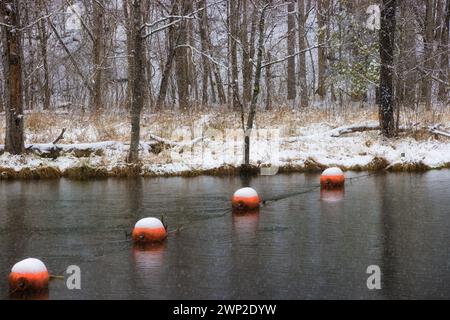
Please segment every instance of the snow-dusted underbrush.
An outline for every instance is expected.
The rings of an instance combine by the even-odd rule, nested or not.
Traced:
[[[142,117],[140,164],[130,165],[125,164],[129,138],[129,121],[126,113],[78,114],[30,113],[26,115],[25,129],[27,154],[19,156],[7,154],[0,145],[0,178],[51,178],[63,176],[77,179],[116,176],[135,176],[218,174],[235,174],[243,158],[243,134],[240,114],[222,110],[187,113],[165,112],[156,114],[144,113]],[[271,112],[258,112],[251,138],[251,160],[253,165],[259,167],[278,166],[281,172],[294,171],[319,170],[329,166],[338,166],[346,170],[377,170],[381,169],[414,171],[450,167],[450,138],[438,133],[450,131],[450,112],[444,108],[441,112],[423,113],[420,117],[404,115],[399,136],[390,140],[382,138],[377,127],[377,111],[373,109],[356,109],[344,112],[332,109],[311,109],[307,111],[278,110]],[[64,130],[63,138],[56,143],[52,143]],[[0,136],[4,137],[4,126],[0,130]]]

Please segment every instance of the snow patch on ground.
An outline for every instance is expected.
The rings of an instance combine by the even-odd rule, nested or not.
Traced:
[[[264,166],[304,166],[307,161],[313,161],[323,166],[332,167],[336,166],[347,169],[367,166],[374,158],[383,158],[390,164],[423,164],[431,168],[449,167],[450,161],[450,139],[445,137],[436,138],[431,135],[417,140],[410,136],[403,136],[389,140],[382,137],[377,130],[345,134],[338,137],[331,136],[338,126],[326,123],[313,123],[291,129],[282,124],[268,128],[257,128],[252,131],[251,138],[250,158],[252,164]],[[187,140],[164,140],[174,144],[155,151],[157,141],[150,139],[150,132],[144,134],[140,147],[140,153],[142,173],[148,173],[154,175],[174,175],[191,171],[203,171],[228,166],[238,167],[243,161],[243,135],[242,130],[217,129],[212,127],[213,116],[205,115],[201,117],[201,129],[191,134],[185,134]],[[119,141],[106,141],[96,142],[97,135],[91,127],[89,134],[91,143],[52,144],[48,143],[32,144],[33,151],[20,156],[3,152],[0,156],[0,169],[8,168],[19,171],[25,168],[56,167],[62,172],[70,168],[83,166],[100,167],[110,171],[115,168],[124,166],[129,146],[124,137]],[[44,157],[37,154],[48,152],[56,147],[62,151],[58,157]],[[120,131],[128,131],[125,125],[117,125]],[[90,151],[87,155],[78,154],[74,151]],[[67,133],[75,137],[82,133]],[[446,128],[450,127],[450,123],[443,123]],[[0,144],[0,153],[4,147]]]

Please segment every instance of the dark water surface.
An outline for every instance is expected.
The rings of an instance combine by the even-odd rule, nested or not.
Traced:
[[[347,183],[344,195],[321,195],[319,189],[267,204],[258,214],[237,216],[226,210],[230,207],[230,195],[243,184],[238,177],[227,178],[207,177],[185,178],[110,179],[100,181],[80,182],[65,180],[0,182],[0,298],[8,298],[7,276],[13,264],[27,256],[42,259],[52,275],[64,275],[68,265],[79,265],[82,275],[81,290],[68,290],[64,280],[51,280],[49,299],[107,299],[111,298],[128,299],[260,299],[363,298],[375,299],[406,298],[450,298],[450,258],[449,254],[450,232],[450,170],[443,170],[417,174],[379,174]],[[171,234],[164,246],[148,251],[137,251],[126,236],[138,219],[148,216],[160,217],[161,212],[166,214],[169,230],[184,226],[180,232]],[[296,174],[254,178],[250,183],[264,199],[298,191],[317,184],[319,176],[314,174]],[[382,272],[382,290],[368,290],[366,269],[369,265],[378,265]]]

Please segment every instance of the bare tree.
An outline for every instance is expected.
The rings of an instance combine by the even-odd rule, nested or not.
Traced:
[[[202,105],[206,106],[208,102],[208,84],[210,77],[210,67],[209,60],[204,54],[202,57],[202,65],[203,69],[202,80]],[[207,27],[208,23],[207,12],[200,11],[199,16],[199,28],[201,40],[201,49],[204,53],[209,51],[207,40]],[[198,2],[198,7],[206,7],[206,0],[202,0]],[[213,86],[211,90],[214,90]]]
[[[48,36],[46,25],[46,21],[47,20],[43,19],[38,22],[39,35],[40,41],[40,48],[43,64],[43,74],[44,76],[42,89],[43,91],[43,109],[47,111],[50,107],[51,92],[50,89],[50,79],[48,59],[47,50],[47,45],[49,34]],[[42,12],[46,12],[45,6],[46,4],[44,0],[39,0],[39,7]]]
[[[250,31],[248,31],[249,24],[248,13],[248,5],[247,0],[242,0],[242,20],[240,24],[240,43],[242,55],[242,83],[243,95],[242,99],[245,105],[251,100],[252,85],[253,67],[253,61],[255,53],[255,46],[256,28],[258,16],[257,13],[257,6],[254,6],[251,20],[250,25]]]
[[[188,43],[188,37],[189,33],[188,29],[189,25],[188,19],[183,19],[180,23],[179,28],[177,28],[177,32],[179,37],[179,45],[175,49],[175,58],[176,68],[175,72],[178,91],[178,98],[179,108],[183,110],[184,109],[189,108],[190,104],[189,93],[190,82],[189,69],[189,56],[190,50],[188,46],[186,46]],[[181,15],[185,16],[192,11],[192,0],[174,0],[178,2],[178,5],[180,9]]]
[[[92,102],[92,106],[94,110],[98,110],[103,109],[103,99],[102,94],[104,90],[103,85],[103,71],[104,49],[104,36],[103,32],[104,28],[104,16],[103,9],[104,7],[103,0],[97,0],[92,2],[93,10],[92,14],[93,18],[93,59],[94,77],[93,95],[91,98]]]
[[[320,44],[325,44],[327,37],[327,22],[328,16],[329,0],[317,0],[317,6],[318,42]],[[327,57],[326,47],[322,45],[318,49],[318,84],[317,93],[322,100],[326,94],[326,85],[325,83],[326,79]]]
[[[140,118],[143,107],[143,85],[144,68],[143,38],[141,33],[142,29],[143,21],[141,4],[141,0],[133,0],[131,8],[133,48],[133,71],[132,75],[133,81],[131,111],[130,115],[131,117],[131,133],[130,146],[127,161],[129,163],[136,163],[139,158],[140,125]]]
[[[162,75],[156,105],[157,110],[161,109],[164,104],[166,97],[170,78],[170,74],[175,56],[176,51],[179,41],[179,35],[180,34],[176,35],[176,26],[173,24],[168,27],[168,40],[167,56]],[[171,16],[175,16],[178,11],[178,4],[176,1],[172,1],[172,8],[170,14]],[[174,18],[170,18],[169,23],[170,24],[174,23]]]
[[[438,96],[441,101],[445,103],[448,101],[448,94],[450,86],[450,79],[449,56],[449,52],[450,20],[450,0],[446,0],[444,20],[441,32],[439,49],[440,47],[441,54],[439,74],[439,79],[441,80],[439,83]]]
[[[256,112],[256,106],[258,98],[260,91],[260,80],[263,66],[262,64],[262,60],[264,48],[265,30],[266,13],[269,7],[270,2],[269,0],[265,0],[263,7],[259,9],[260,13],[259,17],[258,30],[259,36],[258,40],[257,59],[256,63],[253,89],[252,98],[244,134],[244,165],[248,166],[250,162],[250,136],[253,128],[254,120]]]
[[[289,57],[287,61],[287,97],[288,101],[295,101],[296,97],[296,83],[295,70],[296,68],[295,63],[295,59],[296,59],[294,55],[295,51],[296,35],[295,28],[295,2],[288,0],[287,11],[287,38],[286,36],[287,44],[287,53]]]
[[[5,102],[6,118],[5,151],[14,154],[21,154],[24,150],[24,127],[23,104],[23,94],[21,45],[21,37],[22,33],[21,29],[20,20],[19,5],[17,0],[0,1],[0,14],[3,27],[4,71],[6,82],[6,86],[5,90],[6,96]]]
[[[303,50],[307,48],[305,38],[307,34],[305,28],[305,13],[304,0],[298,0],[298,30],[299,46],[298,44],[299,51],[304,51],[300,54],[299,55],[299,70],[300,100],[300,107],[308,107],[308,93],[307,82],[306,59],[306,51]]]
[[[133,46],[133,29],[132,20],[129,13],[129,1],[122,1],[122,9],[125,20],[125,24],[127,39],[126,45],[127,47],[127,85],[126,108],[131,109],[132,100],[133,94],[133,77],[134,69]]]
[[[381,62],[380,77],[380,92],[381,96],[380,115],[380,125],[383,135],[387,137],[393,137],[395,134],[395,130],[393,98],[394,91],[393,88],[393,73],[394,51],[394,41],[396,21],[396,0],[383,0],[383,7],[381,11],[380,32],[380,58]]]
[[[231,82],[233,101],[233,110],[238,111],[240,103],[239,100],[239,87],[238,64],[237,47],[238,27],[239,29],[238,22],[239,5],[240,1],[233,1],[229,3],[229,18],[228,16],[230,30],[228,35],[230,39],[229,41],[230,43],[231,77]]]
[[[272,110],[273,103],[272,102],[272,95],[273,85],[272,76],[273,78],[271,67],[269,64],[265,69],[266,69],[265,75],[266,87],[266,101],[265,110],[268,111]],[[269,63],[271,60],[271,56],[270,52],[266,52],[266,58]]]
[[[434,22],[433,9],[433,0],[426,0],[426,14],[425,23],[424,54],[424,70],[425,74],[423,84],[423,97],[425,104],[426,110],[431,110],[432,90],[432,76],[434,68],[433,49]]]

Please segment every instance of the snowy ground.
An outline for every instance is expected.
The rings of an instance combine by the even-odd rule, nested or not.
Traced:
[[[411,170],[450,167],[450,138],[434,135],[422,129],[429,125],[439,123],[447,132],[450,127],[450,116],[446,112],[421,121],[406,121],[401,125],[410,128],[414,122],[415,130],[408,130],[395,139],[387,140],[381,137],[378,131],[357,132],[334,137],[339,127],[355,125],[375,126],[377,122],[377,111],[359,111],[337,116],[331,111],[314,110],[307,113],[286,110],[274,113],[259,113],[251,139],[251,162],[260,167],[275,166],[295,171],[332,166],[338,166],[346,170],[372,170],[386,167],[397,170]],[[125,160],[128,148],[129,127],[127,117],[123,115],[93,116],[69,114],[55,115],[38,113],[26,115],[26,131],[28,154],[16,157],[5,152],[0,144],[0,178],[14,177],[13,171],[20,177],[30,176],[22,173],[49,167],[57,169],[62,176],[73,168],[99,169],[103,175],[120,175],[127,166]],[[144,175],[173,175],[205,172],[217,169],[238,167],[242,163],[243,138],[239,115],[220,112],[197,113],[189,115],[166,113],[162,115],[144,114],[142,119],[141,156],[140,173]],[[63,139],[55,145],[51,143],[59,134],[63,128],[67,128]]]

